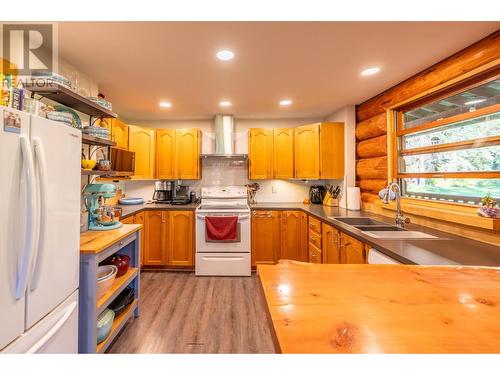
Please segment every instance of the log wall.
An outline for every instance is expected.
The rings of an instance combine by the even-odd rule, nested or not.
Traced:
[[[493,63],[500,58],[500,29],[496,32],[459,52],[413,76],[393,87],[379,94],[356,107],[356,131],[357,155],[356,172],[358,185],[361,189],[361,198],[364,203],[370,203],[377,199],[377,192],[387,184],[388,172],[387,143],[387,110],[397,104],[433,89],[484,65]]]

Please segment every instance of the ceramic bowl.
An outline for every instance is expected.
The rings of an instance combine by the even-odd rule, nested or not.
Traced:
[[[118,269],[115,265],[105,265],[103,266],[99,266],[98,269],[97,292],[97,298],[98,300],[103,297],[113,284],[114,280],[115,280]]]
[[[110,309],[105,309],[97,318],[97,344],[98,344],[105,340],[109,334],[111,330],[115,315],[114,311]]]
[[[84,170],[93,170],[96,164],[96,160],[88,159],[85,159],[81,160],[81,165]]]

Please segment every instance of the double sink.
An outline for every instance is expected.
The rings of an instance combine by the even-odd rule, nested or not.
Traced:
[[[411,231],[392,225],[377,221],[367,217],[330,217],[330,219],[336,220],[353,227],[361,231],[366,235],[374,238],[391,240],[408,239],[436,239],[437,237],[429,234],[417,231]]]

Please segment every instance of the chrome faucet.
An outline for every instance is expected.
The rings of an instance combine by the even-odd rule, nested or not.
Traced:
[[[410,223],[410,218],[404,216],[401,211],[401,188],[396,182],[392,182],[388,184],[385,190],[384,196],[382,200],[384,204],[388,204],[390,199],[390,193],[393,189],[396,199],[397,207],[395,221],[397,226],[404,229],[404,225]]]

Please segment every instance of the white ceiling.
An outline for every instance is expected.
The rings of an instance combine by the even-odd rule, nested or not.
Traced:
[[[348,104],[358,104],[499,29],[499,22],[60,22],[59,27],[59,51],[62,57],[87,74],[100,85],[100,90],[113,104],[114,111],[127,120],[194,119],[210,118],[216,113],[232,113],[241,118],[286,118],[323,117]],[[216,51],[223,48],[233,50],[236,55],[233,61],[224,62],[215,58]],[[359,72],[365,67],[381,66],[381,72],[374,76],[362,77]],[[281,98],[291,98],[294,104],[287,108],[279,108],[278,103]],[[218,104],[223,99],[232,101],[233,107],[223,111]],[[172,109],[163,109],[157,105],[160,100],[172,101]]]

